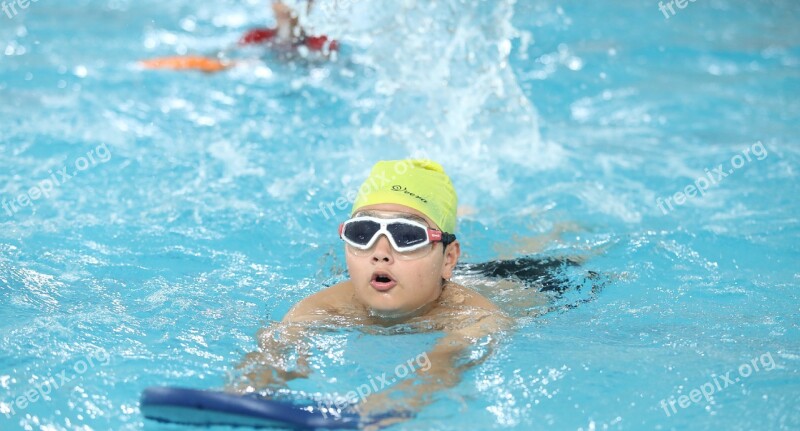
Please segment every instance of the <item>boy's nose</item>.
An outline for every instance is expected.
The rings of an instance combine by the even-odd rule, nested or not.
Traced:
[[[391,244],[388,239],[385,235],[381,235],[375,245],[373,255],[372,257],[373,261],[377,262],[381,261],[386,262],[391,262],[393,258],[392,252],[392,248]]]

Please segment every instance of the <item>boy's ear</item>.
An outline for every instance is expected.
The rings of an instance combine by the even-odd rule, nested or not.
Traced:
[[[448,280],[452,277],[453,271],[457,263],[460,256],[460,243],[456,240],[447,246],[444,253],[444,261],[442,271],[442,278]]]

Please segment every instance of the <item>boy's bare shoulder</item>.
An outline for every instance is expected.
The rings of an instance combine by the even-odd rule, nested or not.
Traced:
[[[469,307],[484,309],[488,311],[495,312],[500,311],[499,307],[484,296],[473,289],[451,282],[446,287],[443,293],[446,301],[452,304]]]
[[[283,319],[284,322],[304,322],[320,320],[321,318],[330,316],[331,313],[335,313],[340,309],[342,305],[352,294],[352,289],[349,279],[329,287],[305,298],[296,304],[286,315]]]
[[[463,310],[465,319],[450,333],[454,336],[465,337],[472,339],[480,338],[489,334],[513,327],[513,321],[503,310],[483,295],[473,289],[454,283],[449,283],[443,293],[445,305]]]

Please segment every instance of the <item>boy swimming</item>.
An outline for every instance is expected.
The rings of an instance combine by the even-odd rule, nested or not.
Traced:
[[[455,386],[465,370],[485,360],[486,356],[465,358],[463,354],[478,341],[510,327],[512,321],[496,305],[475,291],[450,281],[462,250],[455,235],[457,198],[453,185],[441,165],[429,160],[379,161],[372,169],[353,205],[350,218],[339,226],[339,236],[344,242],[346,262],[350,278],[303,299],[290,310],[280,323],[264,330],[259,336],[261,351],[249,354],[242,365],[247,371],[244,392],[266,387],[279,387],[289,380],[309,375],[306,356],[302,352],[293,371],[275,367],[275,353],[289,345],[301,345],[305,326],[317,324],[387,327],[402,324],[425,330],[443,331],[443,335],[426,354],[427,366],[417,369],[415,374],[384,391],[369,395],[360,401],[357,410],[365,418],[401,407],[412,412],[431,402],[431,396],[435,391]],[[389,419],[380,425],[391,423]]]

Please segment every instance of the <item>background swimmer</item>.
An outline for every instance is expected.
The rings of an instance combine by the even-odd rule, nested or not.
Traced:
[[[285,57],[290,58],[313,54],[317,54],[325,58],[340,48],[336,40],[329,40],[327,36],[312,36],[307,34],[304,28],[300,25],[297,13],[281,1],[276,0],[271,3],[276,22],[276,28],[253,28],[242,35],[237,44],[236,48],[258,45],[280,52]],[[227,57],[230,49],[221,51],[214,56],[187,55],[159,57],[138,62],[143,68],[150,69],[195,70],[210,73],[214,73],[226,70],[236,65],[238,62]],[[307,14],[311,9],[313,0],[308,0],[307,5]]]

